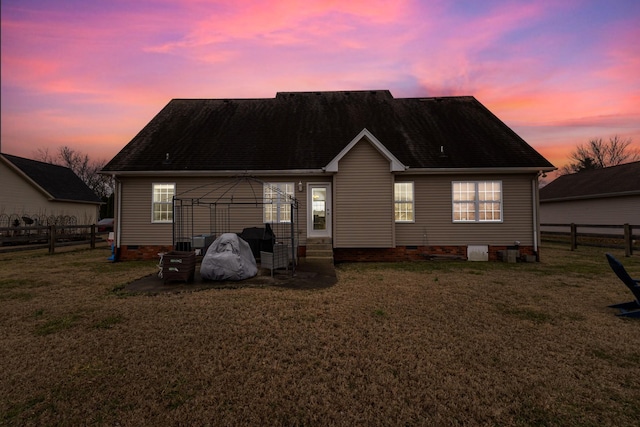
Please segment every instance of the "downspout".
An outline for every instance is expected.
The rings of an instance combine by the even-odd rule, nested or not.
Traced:
[[[116,220],[116,240],[115,244],[116,248],[116,260],[120,260],[119,259],[121,244],[121,221],[122,217],[121,212],[121,204],[122,200],[121,191],[121,183],[116,177],[114,173],[113,177],[116,183],[116,213],[117,211]]]
[[[533,227],[533,244],[534,254],[536,257],[536,261],[540,262],[538,247],[538,199],[537,195],[539,190],[538,189],[538,175],[535,175],[535,177],[532,181],[532,193]]]

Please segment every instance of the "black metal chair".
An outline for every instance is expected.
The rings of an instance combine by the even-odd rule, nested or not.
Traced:
[[[606,257],[613,271],[624,284],[630,289],[636,299],[629,302],[610,305],[611,308],[616,308],[620,310],[619,316],[636,318],[640,318],[640,284],[638,279],[633,279],[627,272],[622,264],[614,257],[610,254],[606,253]]]

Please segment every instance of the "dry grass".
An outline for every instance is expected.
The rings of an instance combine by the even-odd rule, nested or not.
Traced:
[[[564,246],[544,247],[542,264],[431,262],[404,264],[352,264],[338,267],[338,284],[330,289],[305,291],[269,287],[213,290],[150,296],[125,294],[123,284],[156,270],[152,263],[108,263],[106,249],[49,255],[20,253],[0,255],[0,367],[0,423],[10,425],[523,425],[637,425],[640,414],[640,321],[620,319],[606,305],[631,299],[631,294],[607,267],[602,250],[590,248],[569,252]],[[614,252],[634,276],[640,276],[640,259]]]

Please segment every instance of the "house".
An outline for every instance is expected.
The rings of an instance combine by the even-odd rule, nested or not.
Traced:
[[[61,225],[92,224],[96,222],[101,201],[97,195],[69,168],[2,153],[0,157],[0,175],[1,179],[0,192],[0,226],[12,226],[16,224],[23,226],[34,224],[45,225],[52,224]]]
[[[540,190],[540,219],[542,224],[561,224],[616,225],[622,226],[623,224],[640,225],[640,161],[610,167],[579,172],[559,177]],[[622,229],[592,228],[583,231],[590,233],[622,234]],[[542,231],[567,231],[567,227],[559,227],[545,226]]]
[[[121,259],[150,258],[159,252],[190,243],[194,237],[269,225],[277,236],[286,233],[290,238],[286,244],[295,246],[294,256],[309,256],[327,250],[338,261],[422,259],[441,254],[473,259],[496,259],[498,251],[517,245],[522,254],[536,255],[538,251],[538,175],[556,168],[473,97],[394,98],[388,90],[323,92],[280,92],[272,99],[173,99],[102,169],[116,179],[116,246]]]

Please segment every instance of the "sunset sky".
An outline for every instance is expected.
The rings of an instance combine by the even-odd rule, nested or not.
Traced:
[[[34,159],[38,149],[54,150],[65,145],[90,155],[95,160],[109,160],[173,98],[270,98],[280,91],[387,89],[396,97],[473,95],[557,167],[564,165],[575,146],[597,136],[606,139],[614,135],[633,139],[633,147],[640,147],[640,0],[461,1],[397,0],[276,1],[268,0],[207,1],[203,0],[1,0],[1,152]]]

